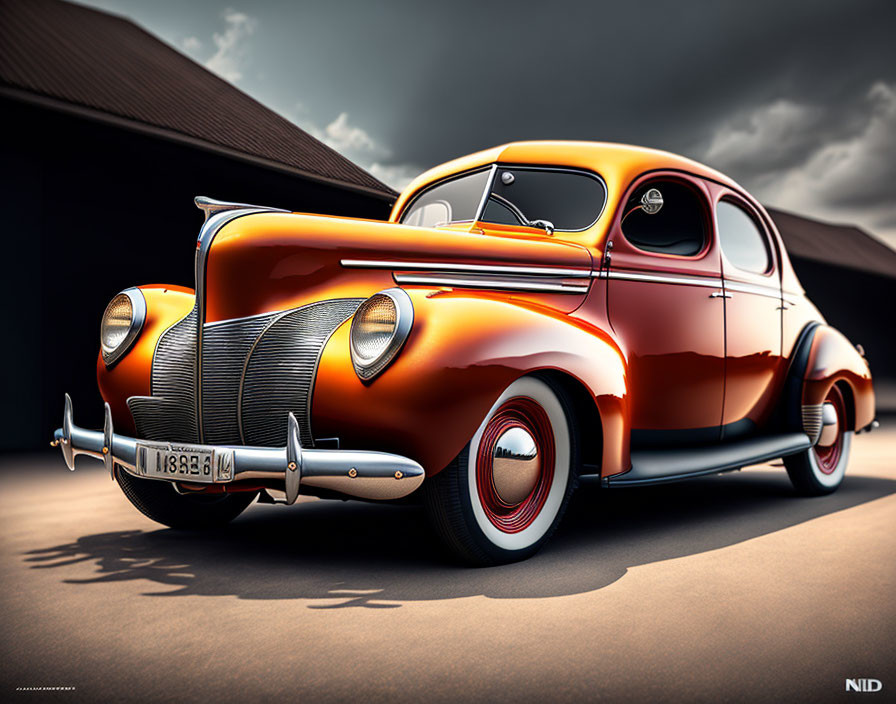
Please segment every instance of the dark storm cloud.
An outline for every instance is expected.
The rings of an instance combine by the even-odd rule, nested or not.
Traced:
[[[394,116],[390,143],[406,158],[424,162],[441,160],[473,145],[482,146],[518,138],[555,137],[629,141],[679,149],[698,149],[708,141],[716,124],[734,112],[782,98],[827,109],[834,133],[839,121],[850,119],[846,106],[861,100],[874,80],[896,81],[896,52],[893,48],[894,5],[882,3],[622,3],[541,3],[495,7],[472,3],[454,4],[418,18],[442,27],[447,39],[421,52],[427,60],[401,79],[407,89],[402,112]]]
[[[405,174],[475,150],[513,140],[547,138],[621,141],[669,149],[712,163],[777,205],[877,226],[896,219],[896,157],[896,121],[893,116],[896,81],[896,3],[879,1],[751,2],[469,2],[247,2],[211,0],[190,3],[99,0],[95,3],[128,14],[201,60],[227,67],[243,88],[365,165]],[[224,13],[228,7],[245,14],[253,30],[236,37]],[[232,54],[220,57],[220,48],[233,38]],[[819,180],[819,169],[832,175]]]

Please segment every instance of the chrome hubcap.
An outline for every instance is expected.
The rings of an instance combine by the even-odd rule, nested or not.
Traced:
[[[524,428],[516,426],[508,429],[496,441],[493,454],[493,479],[495,492],[500,501],[509,506],[514,506],[521,503],[530,495],[537,485],[541,469],[541,462],[535,440]]]

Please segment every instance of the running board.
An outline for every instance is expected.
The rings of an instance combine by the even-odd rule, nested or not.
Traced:
[[[643,485],[675,481],[710,474],[739,469],[745,466],[761,463],[805,450],[811,447],[810,439],[803,433],[790,433],[781,435],[757,437],[730,443],[693,448],[675,448],[660,450],[641,450],[631,452],[632,469],[624,474],[608,478],[607,486],[626,486]]]

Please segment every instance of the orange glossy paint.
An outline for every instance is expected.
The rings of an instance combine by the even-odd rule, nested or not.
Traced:
[[[348,340],[349,322],[340,327],[327,343],[320,360],[312,407],[312,430],[316,437],[340,436],[342,447],[379,449],[403,453],[421,463],[431,475],[447,465],[471,437],[498,395],[515,379],[537,370],[558,370],[584,386],[609,418],[603,427],[603,461],[608,474],[625,470],[629,463],[627,438],[615,432],[626,414],[625,368],[622,354],[612,337],[602,330],[547,308],[492,292],[433,292],[427,289],[407,287],[415,308],[415,324],[406,345],[387,371],[367,385],[344,370],[351,369]],[[583,428],[588,433],[602,432],[600,428]]]
[[[552,238],[489,237],[457,229],[427,229],[367,220],[293,214],[269,213],[238,218],[224,227],[214,240],[206,266],[206,323],[294,307],[317,300],[348,297],[366,297],[393,284],[391,267],[378,270],[343,267],[340,260],[433,261],[466,264],[507,264],[572,268],[591,271],[591,255],[586,247]],[[582,297],[558,294],[551,297],[554,307],[572,310],[581,303]]]
[[[141,333],[130,350],[109,369],[99,354],[97,362],[97,379],[100,392],[104,400],[110,404],[114,425],[117,431],[134,434],[136,432],[127,401],[130,396],[150,396],[152,359],[159,336],[168,328],[190,313],[193,307],[195,299],[193,290],[179,286],[157,284],[139,286],[146,302],[146,319]]]
[[[219,230],[208,252],[205,282],[205,322],[239,318],[334,298],[363,298],[395,285],[393,272],[415,272],[413,262],[564,268],[593,273],[595,277],[577,280],[589,288],[583,293],[530,293],[437,286],[404,286],[414,303],[414,325],[404,348],[384,372],[366,384],[357,378],[349,356],[349,320],[336,330],[323,349],[313,390],[311,423],[314,437],[339,437],[342,447],[398,452],[422,463],[429,474],[438,472],[465,446],[500,393],[517,378],[543,369],[561,373],[584,390],[599,411],[600,425],[582,430],[600,437],[602,476],[617,474],[629,469],[631,429],[674,430],[717,427],[747,419],[762,428],[771,418],[800,330],[822,317],[804,295],[773,223],[760,205],[731,179],[696,162],[663,152],[622,145],[572,142],[534,142],[506,145],[455,160],[422,174],[399,196],[388,222],[300,214],[262,213],[237,218]],[[560,166],[592,170],[606,182],[608,200],[598,220],[585,231],[548,236],[541,230],[471,222],[431,230],[398,224],[403,209],[420,190],[449,175],[494,163]],[[705,250],[692,258],[643,253],[625,240],[620,227],[621,207],[633,187],[658,174],[687,180],[705,199],[713,233]],[[152,356],[159,334],[189,313],[194,303],[193,291],[176,287],[146,286],[147,322],[134,347],[111,370],[98,361],[98,379],[103,396],[112,406],[116,428],[133,428],[126,400],[131,395],[149,395]],[[861,427],[873,418],[873,394],[867,367],[840,333],[824,327],[816,336],[805,387],[806,399],[822,398],[835,381],[847,386],[855,399],[854,425]],[[733,269],[718,246],[711,214],[718,199],[725,196],[740,198],[763,223],[774,251],[774,270],[767,275],[753,275]],[[609,272],[704,278],[740,284],[780,285],[789,302],[778,311],[780,300],[743,294],[731,299],[710,298],[713,288],[603,277],[607,239],[614,241]],[[342,260],[379,260],[408,263],[376,269],[346,267]]]

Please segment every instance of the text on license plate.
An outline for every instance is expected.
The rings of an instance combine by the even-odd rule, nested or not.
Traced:
[[[137,469],[139,473],[149,477],[170,478],[168,479],[181,478],[200,483],[214,482],[215,450],[183,446],[159,446],[138,444],[137,461]]]

